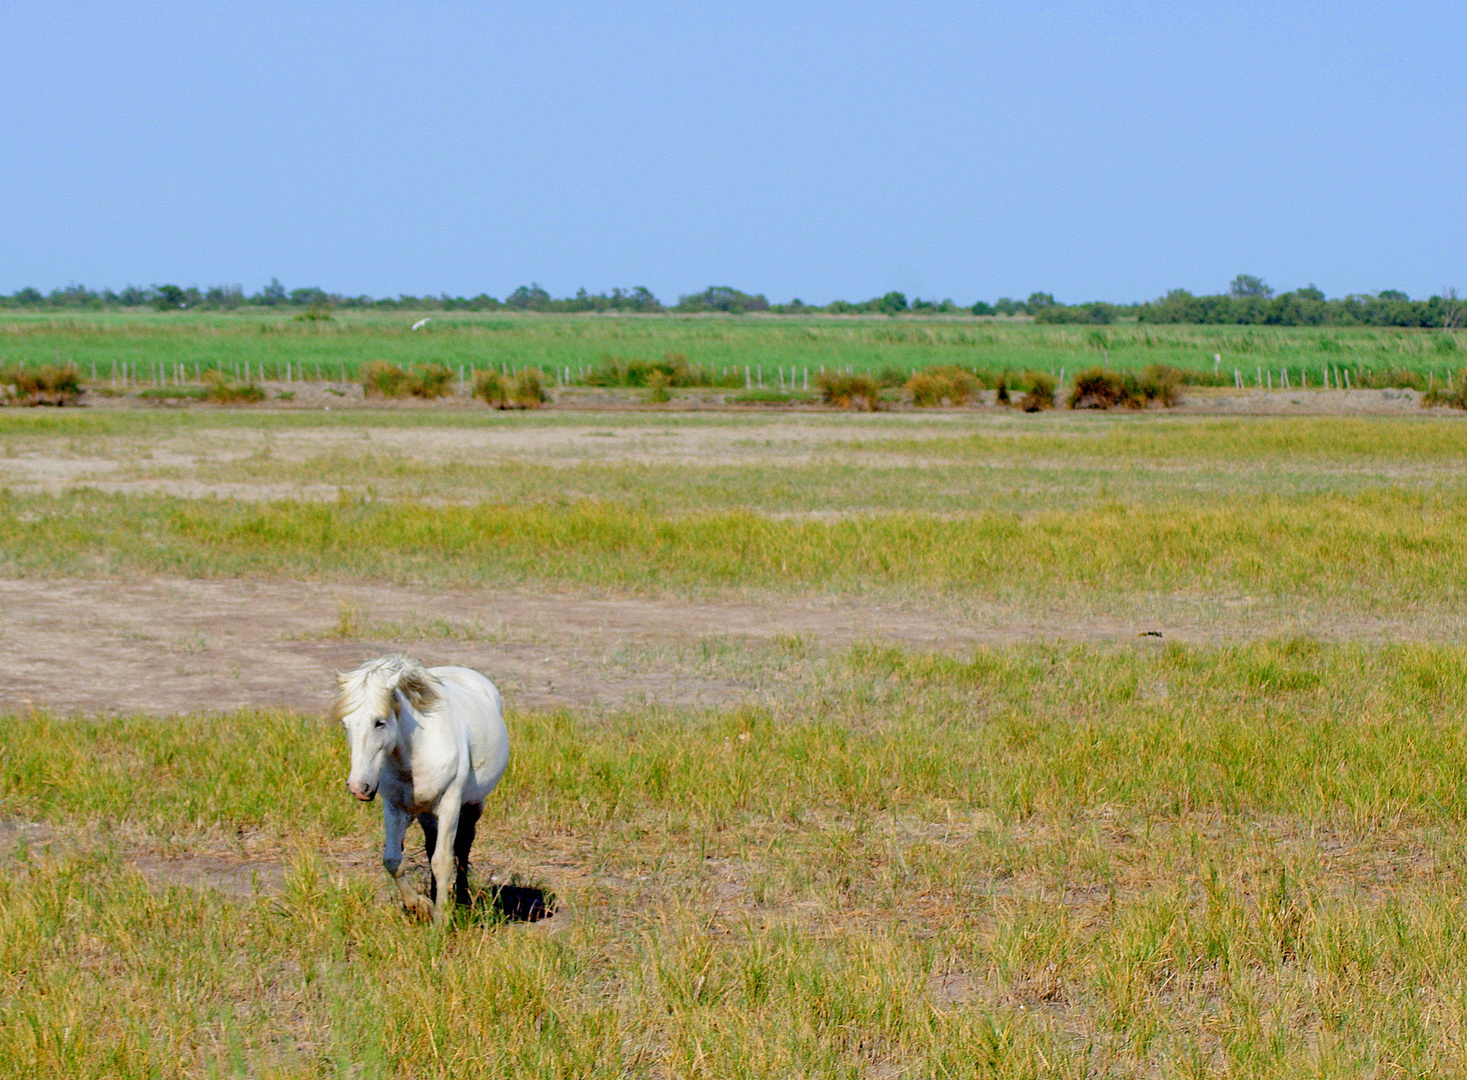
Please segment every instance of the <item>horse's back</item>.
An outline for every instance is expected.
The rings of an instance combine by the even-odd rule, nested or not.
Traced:
[[[508,731],[503,718],[502,698],[496,686],[483,674],[472,669],[454,666],[429,668],[429,673],[443,685],[452,720],[462,725],[470,753],[470,789],[465,792],[465,802],[479,802],[497,785],[507,766],[509,755]]]

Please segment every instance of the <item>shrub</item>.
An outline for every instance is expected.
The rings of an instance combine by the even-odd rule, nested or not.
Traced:
[[[659,371],[651,374],[648,380],[649,391],[648,398],[649,403],[665,403],[671,400],[672,395],[669,390],[671,377]]]
[[[1000,405],[1009,406],[1011,403],[1009,380],[1009,376],[1008,372],[1004,372],[997,377],[996,384],[996,404]]]
[[[875,379],[865,375],[851,375],[826,370],[819,373],[817,382],[824,404],[845,408],[860,408],[866,411],[875,411],[880,405],[880,389]]]
[[[907,371],[892,365],[882,367],[876,378],[879,387],[886,389],[893,389],[902,387],[906,384],[910,377]]]
[[[913,405],[917,407],[934,407],[943,404],[945,392],[948,388],[946,381],[925,373],[919,373],[912,376],[905,385],[905,389],[911,396]]]
[[[953,366],[942,366],[927,369],[912,376],[906,383],[905,388],[912,396],[912,403],[918,407],[940,406],[945,401],[955,406],[965,405],[979,388],[979,380],[967,370]]]
[[[445,397],[452,395],[452,385],[454,374],[451,368],[442,364],[427,364],[418,366],[409,372],[408,390],[413,396],[425,398]]]
[[[1125,397],[1124,381],[1120,375],[1099,367],[1093,367],[1077,373],[1068,400],[1068,407],[1072,409],[1090,408],[1107,409],[1122,403]]]
[[[1025,412],[1037,412],[1054,408],[1054,397],[1058,384],[1057,378],[1045,372],[1028,372],[1024,377],[1027,386],[1025,395],[1021,402],[1021,406]]]
[[[1184,373],[1177,368],[1162,364],[1152,364],[1143,371],[1138,388],[1139,394],[1145,403],[1159,402],[1164,407],[1170,408],[1179,403],[1181,395],[1180,388],[1183,383]]]
[[[473,393],[475,397],[498,409],[536,409],[550,399],[543,389],[539,372],[534,369],[526,369],[513,375],[505,375],[492,370],[477,373]]]
[[[1067,404],[1071,409],[1087,408],[1107,409],[1116,406],[1143,410],[1156,401],[1165,407],[1173,407],[1179,402],[1183,373],[1178,369],[1165,365],[1151,365],[1138,375],[1130,373],[1120,374],[1096,366],[1077,374]]]
[[[365,393],[369,396],[378,396],[392,398],[406,396],[409,379],[408,373],[395,364],[374,360],[364,365],[361,371],[361,376]]]
[[[61,366],[45,365],[35,369],[16,367],[0,370],[0,404],[67,406],[78,404],[82,393],[79,374],[72,364]]]
[[[362,367],[362,379],[365,393],[370,396],[397,398],[408,396],[431,398],[450,396],[453,373],[447,366],[440,364],[428,364],[405,370],[397,365],[381,361],[371,361]]]
[[[252,382],[239,384],[231,383],[218,372],[206,372],[204,376],[206,383],[206,391],[205,396],[208,401],[219,404],[249,404],[265,400],[266,395],[263,389]]]

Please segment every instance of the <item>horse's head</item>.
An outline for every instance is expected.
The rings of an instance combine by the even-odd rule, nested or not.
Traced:
[[[390,751],[397,745],[402,721],[398,694],[418,713],[428,708],[437,700],[433,678],[420,664],[404,656],[394,655],[370,662],[352,672],[337,677],[338,689],[332,715],[344,725],[352,758],[346,787],[358,800],[371,801],[380,786],[383,765]]]

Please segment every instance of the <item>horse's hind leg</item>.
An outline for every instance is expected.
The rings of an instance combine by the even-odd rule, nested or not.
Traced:
[[[438,837],[438,822],[436,816],[431,813],[424,813],[417,816],[424,835],[426,858],[430,867],[430,898],[433,903],[437,904],[438,892],[438,884],[436,875],[431,870]]]
[[[482,803],[469,803],[462,806],[454,841],[455,883],[454,887],[456,903],[468,907],[471,902],[467,877],[469,853],[475,839],[477,822],[482,813]]]

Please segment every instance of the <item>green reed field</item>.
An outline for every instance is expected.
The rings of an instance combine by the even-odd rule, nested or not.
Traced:
[[[0,1073],[8,1076],[679,1077],[1446,1077],[1467,1073],[1467,847],[1467,642],[1460,617],[1467,524],[1467,427],[1453,417],[936,416],[4,411],[0,418],[0,576],[33,579],[391,582],[401,587],[743,602],[839,603],[858,624],[864,610],[1112,611],[1123,629],[1104,641],[1065,632],[947,651],[782,636],[756,653],[781,691],[726,708],[511,709],[513,764],[482,821],[475,865],[554,887],[565,909],[546,925],[499,924],[480,910],[441,930],[410,923],[379,886],[377,813],[344,797],[345,746],[322,717],[267,711],[59,716],[39,707],[0,719]],[[248,896],[173,882],[150,867],[199,863],[287,868]],[[1208,613],[1205,640],[1138,637],[1133,615],[1192,607]]]
[[[85,377],[105,381],[124,367],[147,380],[155,370],[250,372],[281,379],[288,363],[296,377],[354,381],[361,364],[377,359],[399,364],[442,363],[452,368],[537,367],[558,380],[568,371],[572,381],[607,358],[657,360],[671,352],[714,371],[751,369],[767,385],[777,382],[779,370],[845,367],[876,372],[888,367],[906,371],[951,364],[983,370],[1077,370],[1099,363],[1122,369],[1162,363],[1199,371],[1213,371],[1215,355],[1225,376],[1240,369],[1251,386],[1256,368],[1305,370],[1317,386],[1326,366],[1409,370],[1441,377],[1463,365],[1460,338],[1437,331],[1355,328],[1295,328],[1114,325],[1095,327],[1040,326],[1019,321],[921,318],[630,316],[563,316],[451,313],[337,313],[322,323],[287,314],[149,313],[48,314],[9,312],[0,317],[0,365],[74,362]],[[420,330],[410,330],[425,314],[431,319]]]

